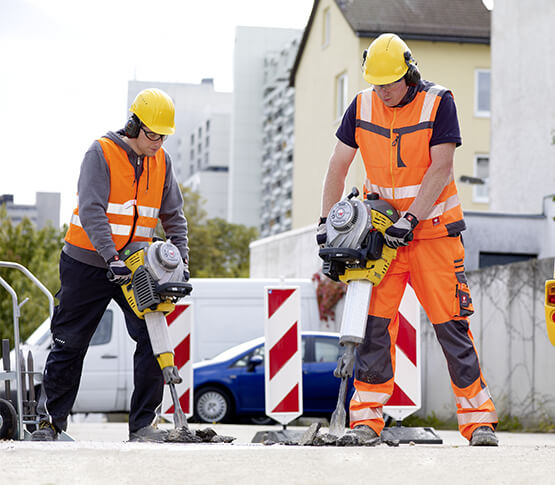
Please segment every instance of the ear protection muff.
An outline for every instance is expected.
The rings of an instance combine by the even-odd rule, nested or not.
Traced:
[[[417,67],[417,63],[415,59],[411,55],[410,51],[406,51],[404,54],[405,61],[408,67],[408,70],[404,76],[405,80],[408,85],[416,85],[421,79],[421,75]]]
[[[124,128],[125,135],[129,138],[137,138],[139,134],[141,126],[141,122],[139,118],[133,113],[128,120]]]

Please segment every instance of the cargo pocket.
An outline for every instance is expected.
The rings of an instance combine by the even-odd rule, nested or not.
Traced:
[[[458,274],[457,277],[458,281],[456,287],[456,301],[455,303],[457,316],[462,317],[468,317],[474,313],[474,309],[472,303],[472,299],[470,295],[470,291],[463,273],[462,274],[464,281],[461,281]]]

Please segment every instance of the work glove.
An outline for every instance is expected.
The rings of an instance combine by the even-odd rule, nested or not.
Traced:
[[[132,278],[132,274],[131,270],[127,267],[123,261],[118,258],[120,257],[116,255],[108,260],[109,270],[107,274],[109,281],[120,285],[124,285],[130,282]]]
[[[320,248],[323,248],[325,244],[327,239],[326,226],[326,217],[321,217],[319,221],[319,226],[318,224],[316,239],[317,243]]]
[[[189,270],[188,261],[186,258],[183,258],[183,278],[184,282],[187,282],[190,278],[190,274]]]
[[[407,212],[404,216],[386,230],[384,235],[386,244],[393,248],[397,248],[401,246],[407,246],[413,237],[413,231],[419,221],[415,216]]]

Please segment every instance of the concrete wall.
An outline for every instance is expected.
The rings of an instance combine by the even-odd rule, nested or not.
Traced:
[[[361,54],[373,39],[357,38],[333,0],[322,0],[319,4],[296,75],[294,176],[293,195],[293,228],[303,227],[316,221],[319,217],[322,185],[331,152],[336,142],[335,133],[340,120],[334,112],[336,103],[336,78],[346,72],[348,79],[348,103],[360,91],[369,87],[361,75]],[[474,175],[474,155],[479,154],[488,154],[490,150],[489,118],[479,118],[474,115],[475,70],[490,68],[490,45],[467,44],[408,40],[408,44],[417,60],[423,77],[450,88],[455,95],[463,139],[463,146],[457,149],[455,160],[455,176]],[[346,191],[356,184],[360,189],[365,178],[361,159],[357,153],[346,182]],[[472,186],[459,185],[459,193],[465,210],[486,210],[489,205],[473,203]],[[330,43],[326,46],[322,46],[324,13],[328,8],[330,16]]]
[[[553,21],[555,17],[555,3],[551,0],[533,0],[526,2],[515,0],[503,0],[495,3],[492,19],[492,127],[491,189],[492,210],[519,213],[535,213],[541,209],[543,195],[554,193],[555,184],[555,92],[552,85],[555,74],[555,59],[553,55]]]
[[[499,414],[516,416],[523,422],[538,424],[555,421],[555,382],[552,371],[555,366],[555,349],[550,343],[546,332],[543,305],[544,281],[552,277],[554,260],[550,258],[491,267],[467,273],[476,312],[470,319],[470,325],[479,354],[483,372]],[[434,412],[439,418],[454,419],[456,410],[444,357],[435,336],[434,330],[424,317],[421,328],[421,335],[423,363],[422,368],[422,407],[419,414],[428,415]]]

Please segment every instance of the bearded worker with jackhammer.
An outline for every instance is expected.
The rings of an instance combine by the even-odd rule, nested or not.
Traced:
[[[131,280],[131,271],[119,257],[118,252],[132,241],[151,242],[159,219],[166,235],[178,249],[185,265],[183,280],[189,280],[187,223],[183,213],[183,199],[173,171],[170,156],[162,147],[164,140],[175,131],[173,102],[166,93],[158,89],[145,89],[138,94],[130,108],[132,113],[123,130],[108,133],[94,142],[85,155],[81,168],[78,184],[78,206],[73,212],[60,259],[61,290],[56,295],[60,303],[55,309],[51,325],[53,344],[46,363],[38,407],[41,420],[39,427],[32,435],[33,440],[49,441],[57,439],[59,433],[66,430],[68,417],[78,392],[84,358],[93,335],[111,299],[115,300],[124,312],[128,333],[136,343],[134,358],[134,389],[131,400],[129,418],[129,441],[163,441],[167,432],[152,426],[162,399],[164,382],[162,372],[153,352],[145,321],[137,317],[127,302],[120,287]]]
[[[357,347],[355,355],[355,392],[350,403],[351,432],[370,438],[379,436],[384,426],[383,409],[394,390],[395,343],[399,325],[396,316],[405,287],[409,281],[432,324],[446,358],[457,407],[457,415],[460,433],[474,446],[497,446],[498,442],[494,432],[497,422],[497,415],[481,369],[468,322],[473,308],[464,268],[464,251],[461,234],[465,224],[453,173],[454,149],[462,143],[453,96],[448,89],[422,79],[407,44],[395,34],[387,33],[377,37],[363,54],[364,78],[372,87],[359,93],[347,109],[336,133],[338,140],[330,159],[323,190],[322,215],[318,229],[318,243],[325,243],[325,220],[331,208],[342,196],[346,175],[356,153],[360,149],[366,170],[365,193],[375,192],[399,211],[401,218],[385,231],[385,243],[399,250],[382,281],[372,292],[364,341]]]

